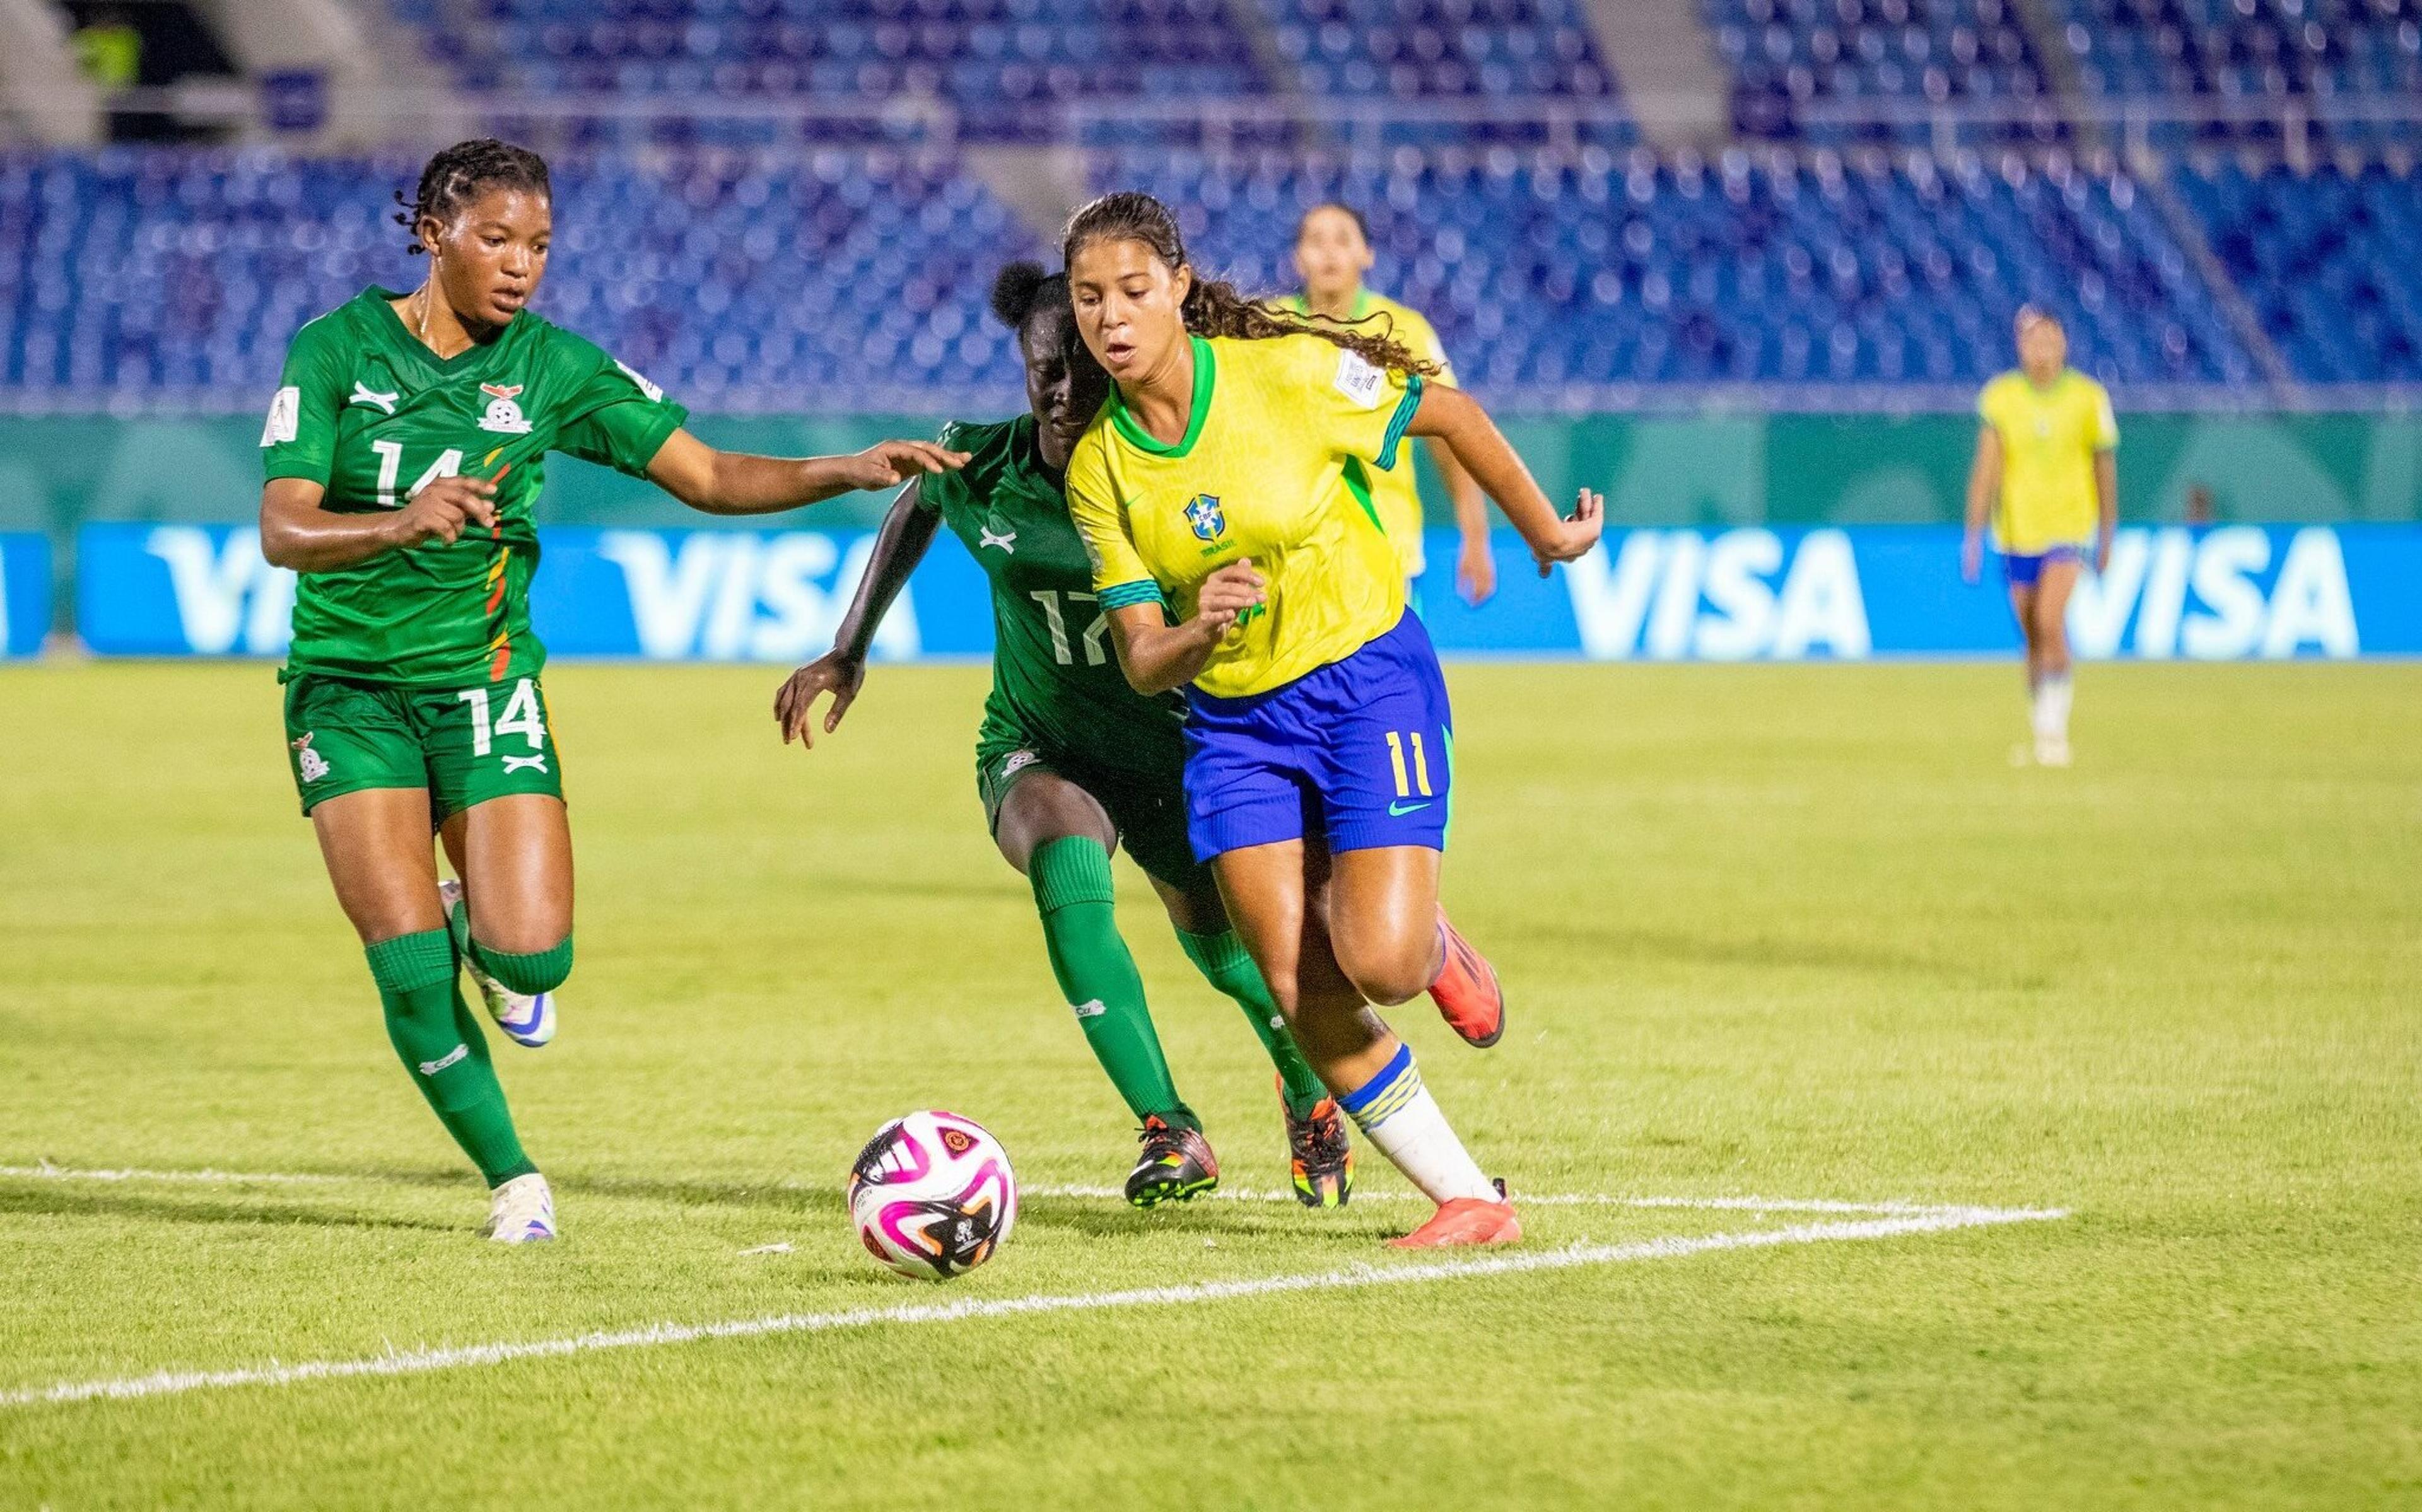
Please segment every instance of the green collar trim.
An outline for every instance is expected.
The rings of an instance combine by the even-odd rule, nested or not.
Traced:
[[[1207,419],[1216,385],[1216,357],[1207,341],[1198,335],[1189,337],[1194,367],[1194,384],[1191,409],[1186,432],[1173,445],[1156,440],[1134,420],[1118,387],[1113,385],[1110,401],[1112,426],[1126,443],[1150,455],[1176,459],[1185,458],[1196,444]]]

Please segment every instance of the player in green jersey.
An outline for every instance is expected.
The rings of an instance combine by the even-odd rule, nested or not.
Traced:
[[[300,573],[284,687],[289,759],[340,905],[363,941],[392,1044],[432,1108],[494,1189],[487,1235],[511,1243],[555,1237],[553,1195],[519,1143],[480,1030],[457,993],[458,970],[469,969],[501,1028],[523,1044],[543,1045],[554,1034],[554,992],[572,968],[573,865],[560,771],[540,678],[545,651],[530,630],[527,592],[539,554],[532,513],[547,452],[559,451],[649,478],[691,507],[717,515],[773,512],[959,465],[965,457],[923,442],[886,442],[852,457],[785,460],[716,452],[682,429],[687,413],[626,366],[526,309],[545,271],[552,226],[548,170],[537,155],[490,139],[458,144],[431,160],[403,220],[432,260],[427,281],[408,295],[373,288],[296,334],[265,423],[260,540],[268,561]],[[439,882],[432,834],[439,834],[459,881]]]
[[[1064,278],[1030,262],[1010,265],[995,283],[993,310],[1018,335],[1031,413],[999,424],[950,426],[941,444],[971,457],[965,470],[913,480],[893,506],[832,651],[798,669],[778,693],[775,709],[785,738],[811,745],[814,702],[832,694],[823,728],[834,732],[863,684],[866,658],[878,624],[943,525],[958,536],[988,578],[995,625],[994,679],[977,742],[977,783],[1000,853],[1031,881],[1053,972],[1095,1055],[1142,1127],[1142,1152],[1124,1189],[1136,1207],[1189,1198],[1217,1185],[1219,1166],[1197,1116],[1176,1093],[1133,960],[1114,924],[1110,853],[1123,842],[1162,899],[1186,953],[1216,988],[1242,1007],[1278,1069],[1297,1194],[1308,1207],[1341,1206],[1350,1195],[1351,1158],[1343,1115],[1285,1030],[1259,973],[1230,924],[1208,868],[1195,863],[1185,834],[1183,704],[1172,696],[1146,698],[1129,688],[1107,642],[1088,559],[1061,491],[1070,450],[1107,394],[1107,378],[1076,336]]]

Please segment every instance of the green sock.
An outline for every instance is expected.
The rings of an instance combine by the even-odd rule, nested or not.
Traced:
[[[433,929],[380,942],[365,951],[372,976],[379,988],[391,1043],[437,1116],[492,1187],[536,1170],[518,1141],[502,1091],[494,1073],[484,1035],[457,992],[457,961],[448,931]]]
[[[1200,1120],[1177,1095],[1151,1017],[1135,963],[1115,925],[1109,857],[1104,848],[1092,838],[1067,835],[1038,848],[1030,863],[1030,879],[1042,920],[1050,964],[1061,989],[1075,1010],[1092,1051],[1138,1120],[1156,1115],[1175,1127],[1200,1129]]]
[[[475,961],[491,977],[514,992],[531,996],[556,990],[569,976],[574,958],[574,941],[570,934],[551,949],[527,953],[507,953],[479,943],[470,931],[466,900],[458,900],[448,916],[448,927],[455,950],[461,955]]]
[[[1280,1075],[1282,1098],[1289,1111],[1301,1118],[1329,1094],[1295,1044],[1257,967],[1236,933],[1231,929],[1213,936],[1176,931],[1182,948],[1213,987],[1240,1005]]]

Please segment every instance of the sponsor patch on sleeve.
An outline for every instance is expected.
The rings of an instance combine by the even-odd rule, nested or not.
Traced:
[[[1376,405],[1386,386],[1386,372],[1350,350],[1341,350],[1339,364],[1333,382],[1337,391],[1358,406],[1367,409]]]
[[[269,408],[260,444],[263,447],[296,442],[299,431],[299,387],[288,385],[277,390]]]

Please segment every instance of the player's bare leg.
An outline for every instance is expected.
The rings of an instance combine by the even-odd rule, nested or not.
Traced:
[[[361,939],[381,997],[390,1041],[429,1104],[493,1188],[492,1211],[484,1233],[511,1243],[550,1239],[556,1234],[551,1193],[519,1144],[481,1033],[457,992],[457,960],[440,903],[428,795],[424,789],[381,788],[336,796],[314,805],[311,818],[339,904]]]
[[[2013,584],[2007,588],[2013,615],[2021,632],[2023,660],[2030,710],[2035,707],[2041,684],[2040,658],[2035,612],[2037,590],[2035,584]],[[2013,748],[2011,759],[2013,765],[2024,765],[2029,758],[2029,747]]]
[[[1341,967],[1330,936],[1329,857],[1319,848],[1292,839],[1231,850],[1214,862],[1222,896],[1304,1053],[1366,1136],[1412,1183],[1441,1206],[1430,1222],[1398,1243],[1421,1245],[1508,1242],[1519,1238],[1519,1225],[1500,1189],[1475,1164],[1423,1083],[1410,1051],[1376,1014]]]
[[[2073,693],[2070,653],[2066,630],[2066,613],[2082,564],[2070,558],[2044,562],[2031,607],[2030,636],[2037,674],[2034,679],[2033,721],[2036,760],[2041,765],[2065,768],[2070,761],[2068,729]]]
[[[1439,902],[1440,853],[1423,846],[1400,846],[1350,850],[1334,858],[1329,924],[1341,967],[1368,1001],[1393,1006],[1427,990],[1449,1024],[1468,1042],[1483,1049],[1497,1043],[1503,1032],[1505,1001],[1495,971],[1452,925]]]
[[[459,881],[441,884],[440,893],[456,942],[491,1017],[511,1038],[534,1049],[551,1041],[557,1028],[557,989],[569,970],[573,918],[573,862],[567,813],[561,801],[544,794],[512,794],[491,800],[448,817],[440,836]],[[501,958],[513,980],[490,963]]]

